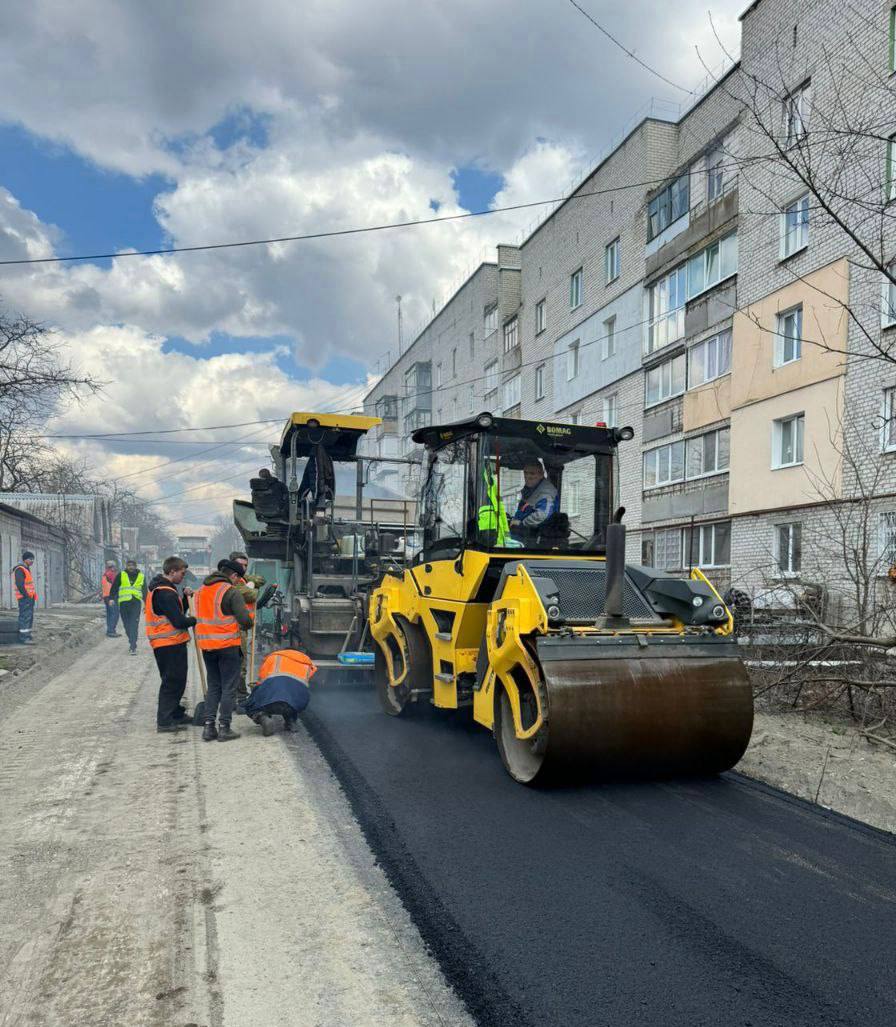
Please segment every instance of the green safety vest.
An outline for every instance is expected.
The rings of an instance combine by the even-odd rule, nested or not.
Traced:
[[[480,531],[497,531],[496,545],[503,546],[510,533],[506,511],[498,495],[496,478],[492,477],[488,468],[484,468],[483,473],[486,486],[487,504],[480,507],[478,511],[477,525]]]
[[[120,577],[119,595],[118,600],[120,604],[135,599],[139,601],[143,599],[143,592],[144,576],[142,572],[138,573],[133,583],[131,583],[128,574],[122,570]]]

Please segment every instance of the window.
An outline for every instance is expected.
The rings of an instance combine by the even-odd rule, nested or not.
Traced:
[[[884,390],[883,397],[883,418],[881,447],[883,452],[896,451],[896,407],[893,406],[896,399],[896,388],[889,388]]]
[[[887,511],[880,513],[879,528],[879,539],[880,561],[883,568],[888,568],[896,564],[896,511]]]
[[[620,240],[618,237],[605,246],[605,279],[607,284],[609,284],[618,278],[620,273]]]
[[[452,365],[452,377],[457,377],[457,351],[456,347],[452,349],[451,367]]]
[[[781,224],[781,258],[785,258],[802,249],[808,245],[809,224],[809,195],[805,194],[784,209]]]
[[[808,127],[808,121],[811,90],[810,83],[806,82],[787,97],[784,103],[785,129],[785,142],[788,147],[794,145],[807,135]]]
[[[485,396],[489,396],[496,391],[500,382],[500,373],[497,360],[494,360],[485,365],[484,369],[485,377]]]
[[[506,411],[513,407],[517,406],[521,401],[521,374],[516,374],[504,383],[503,390],[503,409]]]
[[[688,528],[682,529],[684,566],[721,567],[730,565],[730,548],[731,526],[730,521],[696,526],[692,531]]]
[[[653,283],[648,289],[649,303],[649,315],[647,353],[653,352],[682,337],[684,333],[686,292],[686,265],[682,265],[666,276]]]
[[[730,429],[723,428],[688,439],[686,443],[686,475],[689,480],[719,473],[728,469],[730,456]]]
[[[795,522],[775,525],[774,554],[778,568],[783,575],[790,576],[799,574],[801,567],[801,523]]]
[[[683,481],[685,476],[685,445],[683,441],[678,441],[644,453],[644,488],[651,488]]]
[[[469,349],[470,355],[472,358],[475,354],[475,333],[470,331],[469,338]]]
[[[498,324],[498,318],[497,303],[485,309],[484,317],[484,327],[486,336],[497,330]]]
[[[896,134],[889,137],[886,143],[885,195],[886,202],[896,199],[896,162]]]
[[[518,334],[518,318],[514,317],[504,325],[504,353],[510,352],[517,346],[519,341]]]
[[[682,535],[680,527],[670,529],[658,530],[642,538],[642,561],[645,565],[650,566],[663,570],[679,570],[682,566],[682,551],[681,547]]]
[[[582,289],[583,285],[583,269],[580,268],[570,276],[569,302],[570,308],[573,309],[581,305],[583,301]]]
[[[544,298],[535,305],[535,331],[536,335],[544,331],[546,327],[546,300]]]
[[[883,276],[882,291],[881,323],[884,328],[893,326],[896,322],[896,285],[888,277]],[[890,274],[896,276],[896,265],[890,266]]]
[[[647,371],[646,376],[646,406],[649,407],[664,401],[674,396],[684,393],[686,386],[686,371],[685,354],[681,354]]]
[[[889,58],[888,60],[890,73],[896,72],[896,5],[890,10],[889,19]]]
[[[707,197],[708,203],[717,199],[723,194],[724,178],[724,155],[721,149],[716,149],[707,154],[706,159]]]
[[[602,419],[608,427],[615,427],[618,423],[618,415],[617,411],[618,405],[618,394],[615,393],[603,398],[602,405]]]
[[[653,240],[666,228],[685,214],[689,208],[689,174],[685,172],[650,201],[648,205],[648,241]]]
[[[737,273],[738,267],[737,242],[737,234],[734,232],[715,242],[688,260],[688,299],[693,298],[704,291],[713,287],[727,278]]]
[[[564,481],[565,503],[565,510],[569,517],[576,517],[580,515],[581,511],[581,481],[572,480],[567,483]]]
[[[778,314],[776,320],[777,329],[775,338],[774,355],[774,366],[779,367],[799,359],[801,355],[802,323],[802,304],[791,309]]]
[[[804,414],[800,413],[791,417],[773,421],[773,455],[772,468],[779,468],[801,464],[803,460],[804,436]]]
[[[731,368],[732,333],[729,329],[719,334],[705,340],[688,350],[688,380],[689,388],[695,388],[729,373]]]
[[[576,340],[569,345],[567,352],[567,381],[572,381],[578,375],[579,367],[579,356],[580,340]]]
[[[541,364],[535,368],[535,400],[540,400],[544,398],[545,394],[544,376],[545,370],[545,365]]]
[[[569,419],[569,423],[572,425],[580,425],[582,422],[582,413],[580,410],[574,412],[570,414]]]
[[[436,388],[440,388],[442,385],[442,364],[440,363],[436,364],[435,386]]]
[[[604,333],[602,343],[603,360],[615,355],[616,349],[615,329],[616,323],[616,317],[614,314],[603,322]]]

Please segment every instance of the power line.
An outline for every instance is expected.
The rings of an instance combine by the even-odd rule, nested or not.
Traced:
[[[178,428],[86,434],[81,433],[51,434],[38,435],[34,437],[52,439],[104,439],[181,433],[195,431],[213,431],[228,428],[235,428],[280,422],[283,418],[271,418],[246,422],[242,422],[203,427],[195,426]]]

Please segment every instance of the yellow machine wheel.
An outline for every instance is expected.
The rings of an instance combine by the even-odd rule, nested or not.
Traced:
[[[400,716],[413,704],[418,693],[432,690],[432,662],[428,644],[423,629],[402,619],[400,625],[405,643],[402,660],[407,652],[407,672],[402,682],[394,687],[390,684],[386,659],[379,645],[376,646],[374,668],[375,685],[382,709],[390,716]]]

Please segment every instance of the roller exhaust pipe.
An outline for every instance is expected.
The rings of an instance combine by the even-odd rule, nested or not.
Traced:
[[[605,596],[603,613],[597,620],[597,627],[610,628],[627,626],[629,622],[624,613],[624,588],[626,541],[626,526],[616,521],[608,525],[606,529],[605,570]]]

